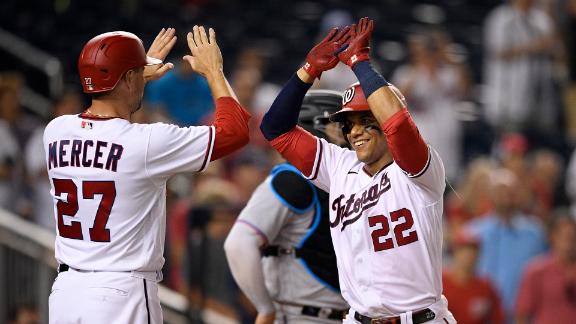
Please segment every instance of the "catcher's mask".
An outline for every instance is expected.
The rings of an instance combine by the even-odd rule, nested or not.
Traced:
[[[314,135],[325,139],[331,142],[335,142],[334,135],[338,135],[339,132],[335,132],[332,136],[328,136],[327,131],[327,126],[330,122],[330,116],[341,108],[342,97],[339,92],[330,90],[310,90],[305,96],[299,113],[298,124],[300,126]],[[334,143],[339,145],[345,143]]]

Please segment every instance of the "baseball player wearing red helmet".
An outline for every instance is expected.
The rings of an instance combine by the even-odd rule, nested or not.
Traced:
[[[61,116],[51,121],[44,131],[44,144],[57,224],[55,251],[59,271],[49,298],[49,323],[163,323],[157,284],[162,278],[163,252],[165,229],[166,180],[178,172],[199,172],[205,169],[208,163],[232,152],[248,142],[248,121],[250,116],[239,104],[223,73],[222,58],[213,30],[195,26],[187,36],[191,54],[184,57],[196,72],[206,77],[215,101],[215,122],[212,126],[180,127],[160,123],[152,124],[130,123],[131,114],[140,108],[146,81],[161,78],[174,65],[162,63],[176,42],[175,29],[162,29],[146,54],[141,39],[129,32],[112,32],[99,35],[87,42],[80,55],[78,65],[84,92],[93,95],[91,104],[82,114]]]
[[[262,120],[261,130],[272,146],[316,185],[329,193],[331,237],[336,255],[341,292],[351,308],[344,323],[455,323],[442,292],[441,272],[442,268],[442,220],[445,171],[439,155],[425,143],[411,117],[402,94],[370,66],[369,43],[374,23],[367,18],[361,18],[359,23],[340,30],[335,29],[309,52],[304,65],[286,84]],[[316,77],[335,66],[339,60],[351,67],[360,82],[343,92],[342,109],[331,116],[332,120],[340,123],[343,132],[352,149],[339,147],[313,135],[296,125],[300,103]]]

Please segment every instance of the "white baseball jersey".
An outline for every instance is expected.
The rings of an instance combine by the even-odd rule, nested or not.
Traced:
[[[317,186],[330,193],[330,212],[331,234],[336,254],[342,295],[353,309],[366,316],[375,317],[397,316],[401,313],[425,308],[441,300],[442,286],[441,280],[442,216],[445,172],[440,156],[430,147],[428,163],[421,173],[410,178],[394,161],[374,175],[369,175],[363,168],[364,164],[358,160],[355,152],[329,143],[322,139],[318,139],[315,162],[310,178]]]
[[[165,229],[166,182],[171,175],[180,172],[202,171],[209,162],[214,140],[214,127],[208,126],[182,128],[165,124],[134,124],[121,118],[105,119],[91,119],[76,115],[64,115],[50,122],[44,133],[44,145],[52,195],[55,201],[54,211],[57,224],[57,236],[55,246],[56,260],[75,269],[109,271],[160,271],[164,263],[163,252]]]

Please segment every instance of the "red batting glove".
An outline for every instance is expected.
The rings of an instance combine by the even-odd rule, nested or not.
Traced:
[[[360,61],[369,60],[369,43],[374,25],[373,21],[365,17],[360,19],[357,28],[351,28],[349,39],[350,41],[346,48],[341,51],[338,55],[339,60],[351,67]]]
[[[313,78],[319,78],[322,72],[331,69],[336,66],[338,62],[338,58],[335,54],[337,49],[341,48],[348,39],[349,38],[350,26],[347,26],[338,32],[338,28],[333,28],[325,38],[313,48],[311,49],[306,58],[306,62],[302,68]]]

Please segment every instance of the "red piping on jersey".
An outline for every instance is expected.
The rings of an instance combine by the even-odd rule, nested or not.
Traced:
[[[319,171],[322,158],[323,154],[323,146],[322,142],[318,140],[319,152],[317,161],[316,165],[316,169],[312,178],[310,178],[310,180],[314,180],[317,178]]]
[[[205,156],[201,167],[199,170],[203,170],[206,165],[212,144],[213,130],[211,126],[209,129],[208,144],[205,152]]]
[[[382,127],[387,139],[388,148],[392,155],[395,162],[409,175],[415,175],[420,173],[427,165],[429,155],[429,151],[428,147],[418,130],[407,109],[402,109],[394,114],[383,123]]]
[[[242,147],[249,142],[249,133],[248,122],[251,116],[236,100],[231,97],[221,97],[216,100],[215,109],[215,121],[213,125],[215,129],[214,142],[214,146],[210,161],[214,161],[225,156]]]
[[[291,130],[273,139],[270,143],[282,156],[298,169],[306,176],[310,176],[313,170],[314,164],[316,158],[317,138],[299,126],[296,126]],[[318,169],[317,171],[314,177],[317,176]]]
[[[242,219],[239,219],[235,222],[244,224],[249,227],[259,236],[263,238],[264,242],[263,246],[265,246],[269,244],[269,241],[267,237],[262,230],[261,231],[258,227],[247,221]]]

